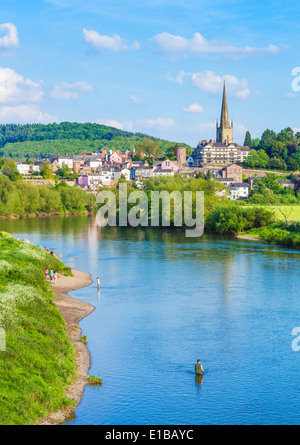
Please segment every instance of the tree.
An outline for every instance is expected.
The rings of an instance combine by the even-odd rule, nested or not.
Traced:
[[[56,175],[60,176],[61,178],[66,179],[75,180],[77,177],[77,173],[73,172],[74,171],[65,164],[64,164],[56,171]]]
[[[18,170],[14,161],[10,160],[5,160],[2,166],[2,173],[7,176],[13,181],[16,181],[22,178]]]
[[[272,157],[274,158],[271,158],[269,164],[269,168],[275,170],[279,169],[280,170],[286,170],[287,168],[287,166],[284,160],[280,158],[276,157]]]
[[[269,157],[264,150],[260,149],[261,150],[257,150],[251,149],[249,154],[243,163],[244,167],[253,168],[267,168],[269,164]]]
[[[283,142],[277,141],[272,147],[270,150],[270,157],[274,157],[284,159],[286,159],[288,155],[288,151],[286,146]]]
[[[149,138],[147,138],[143,140],[136,143],[135,147],[136,153],[137,155],[149,157],[153,159],[156,159],[161,156],[163,152],[161,148],[160,147],[160,141],[158,140],[152,140]]]
[[[245,136],[244,145],[245,146],[250,146],[252,145],[252,141],[250,132],[248,131],[247,131]]]
[[[268,129],[264,131],[264,132],[259,143],[258,148],[264,150],[270,157],[270,154],[272,147],[276,144],[277,140],[277,136],[275,132],[271,130]]]
[[[42,166],[41,170],[43,178],[47,180],[53,179],[52,174],[52,172],[49,163],[44,163]]]

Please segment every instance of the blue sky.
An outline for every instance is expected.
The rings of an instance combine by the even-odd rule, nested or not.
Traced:
[[[300,5],[295,1],[262,1],[154,0],[77,0],[1,0],[0,37],[0,123],[54,122],[69,121],[102,123],[135,132],[140,132],[178,142],[185,142],[195,147],[200,139],[215,139],[215,122],[220,116],[222,84],[226,81],[229,114],[234,123],[234,139],[241,144],[248,129],[253,137],[259,137],[266,128],[278,131],[288,126],[299,129],[299,105],[300,91],[292,87],[292,70],[300,65],[299,43],[300,39]]]

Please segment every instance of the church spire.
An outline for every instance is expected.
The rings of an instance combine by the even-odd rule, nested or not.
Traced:
[[[224,79],[222,104],[221,115],[220,123],[219,127],[217,122],[216,137],[216,141],[219,143],[227,143],[225,144],[233,143],[233,121],[230,125],[228,114],[227,102],[226,93],[225,81]]]
[[[221,115],[220,126],[223,127],[230,127],[228,113],[227,103],[226,94],[225,81],[224,79],[223,92],[223,97],[222,104]]]

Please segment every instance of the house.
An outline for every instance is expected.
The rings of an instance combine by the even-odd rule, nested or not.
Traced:
[[[159,170],[170,170],[168,169],[174,170],[172,171],[176,173],[178,172],[180,168],[174,161],[167,159],[158,164],[156,164],[156,169]]]
[[[23,164],[18,164],[16,165],[18,172],[22,175],[28,175],[33,173],[34,172],[38,172],[40,171],[40,167],[35,165]]]
[[[249,184],[247,183],[234,183],[232,186],[228,187],[228,188],[230,192],[230,196],[229,198],[230,200],[247,199],[249,195]]]
[[[117,151],[110,154],[108,160],[109,163],[115,165],[121,165],[123,163],[123,159],[122,158],[118,153]]]
[[[236,164],[231,164],[231,165],[224,167],[221,171],[222,177],[225,178],[233,178],[235,183],[242,183],[243,180],[242,177],[243,168],[240,166]]]
[[[154,174],[154,167],[150,166],[148,167],[134,167],[130,169],[131,173],[130,178],[132,180],[136,180],[147,179],[153,176]]]
[[[276,182],[280,184],[281,186],[285,188],[286,187],[290,187],[294,189],[295,187],[295,181],[286,179],[284,180],[277,180]]]
[[[219,180],[223,185],[224,185],[228,187],[229,186],[233,185],[234,183],[235,182],[233,177],[231,178],[222,178],[220,177],[215,179]]]
[[[153,175],[154,177],[162,175],[165,176],[174,176],[174,172],[173,169],[160,169],[158,170],[153,172]]]
[[[186,163],[188,167],[192,167],[196,164],[195,163],[193,156],[187,156],[186,159]]]
[[[255,180],[263,178],[263,176],[250,176],[252,177],[248,177],[248,182],[251,189],[255,188],[255,184],[254,182]]]

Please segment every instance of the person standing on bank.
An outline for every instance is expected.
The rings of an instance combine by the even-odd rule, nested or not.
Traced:
[[[195,371],[196,375],[203,375],[204,370],[200,360],[198,358],[197,363],[195,366]]]

